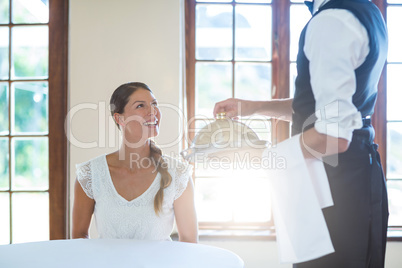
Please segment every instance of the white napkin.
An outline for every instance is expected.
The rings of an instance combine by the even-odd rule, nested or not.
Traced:
[[[275,148],[271,148],[264,150],[262,157],[268,159],[276,158],[274,162],[276,165],[266,169],[270,183],[273,200],[273,211],[276,229],[279,258],[281,263],[297,263],[312,260],[334,252],[328,229],[321,209],[333,205],[332,197],[330,191],[328,180],[322,161],[317,159],[310,159],[305,161],[301,150],[299,141],[300,135],[298,135],[278,144]]]

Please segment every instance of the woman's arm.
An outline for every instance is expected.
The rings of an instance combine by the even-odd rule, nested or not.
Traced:
[[[238,116],[247,116],[255,114],[268,116],[273,117],[277,119],[288,121],[292,121],[292,105],[293,99],[290,98],[286,99],[279,99],[267,101],[253,101],[232,98],[216,103],[213,112],[214,116],[221,112],[225,112],[227,116],[231,118],[235,118]]]
[[[196,214],[195,210],[194,197],[194,188],[192,179],[190,177],[186,188],[180,197],[175,200],[174,205],[174,210],[176,222],[177,227],[179,236],[179,241],[184,242],[198,243],[198,226]]]
[[[77,179],[74,187],[74,198],[73,215],[73,219],[72,238],[89,238],[88,232],[95,204],[94,200],[88,197],[82,188]]]

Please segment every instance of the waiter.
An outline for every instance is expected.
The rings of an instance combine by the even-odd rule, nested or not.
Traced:
[[[370,118],[373,113],[377,95],[377,86],[387,56],[387,31],[382,15],[376,6],[370,0],[316,0],[312,2],[306,2],[313,16],[301,33],[297,61],[297,72],[295,96],[291,99],[264,101],[252,101],[236,99],[229,99],[215,104],[214,114],[225,111],[229,117],[246,116],[254,114],[260,114],[292,121],[292,135],[302,133],[300,143],[305,158],[322,157],[331,189],[334,205],[323,210],[335,252],[318,259],[293,265],[298,268],[312,267],[327,268],[370,267],[375,268],[384,267],[388,213],[386,186],[377,149],[377,145],[373,143],[374,133]]]

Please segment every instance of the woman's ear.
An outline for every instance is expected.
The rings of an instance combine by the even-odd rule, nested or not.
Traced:
[[[118,113],[114,113],[114,116],[113,114],[115,122],[120,126],[124,127],[124,117]]]

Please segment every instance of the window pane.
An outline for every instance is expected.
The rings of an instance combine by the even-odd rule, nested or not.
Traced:
[[[10,242],[10,218],[9,203],[9,193],[0,193],[0,245],[9,244]]]
[[[197,213],[197,217],[200,222],[225,222],[232,220],[232,213],[234,204],[232,202],[232,198],[231,195],[235,194],[231,192],[231,182],[229,179],[217,178],[197,178],[195,185],[195,200]]]
[[[33,78],[39,79],[48,77],[48,26],[34,26],[28,27],[13,27],[12,32],[12,78],[22,78],[24,79]]]
[[[13,158],[12,165],[13,170],[12,173],[12,190],[47,190],[49,186],[48,179],[48,171],[49,167],[48,162],[48,137],[42,137],[38,138],[12,138],[12,154]]]
[[[8,138],[0,138],[0,186],[0,190],[8,190],[9,188],[9,147]]]
[[[196,116],[203,115],[212,118],[213,116],[213,109],[216,102],[232,97],[232,63],[204,63],[198,62],[196,65],[196,78],[195,97],[196,103],[195,112]]]
[[[270,197],[268,189],[268,181],[262,178],[250,177],[252,171],[235,168],[233,172],[227,169],[225,178],[196,178],[195,196],[197,211],[197,215],[200,222],[227,222],[231,221],[238,222],[265,222],[269,221],[271,217],[270,204]],[[223,169],[222,162],[219,167],[216,167],[216,171]]]
[[[202,4],[196,6],[196,49],[195,47],[196,55],[196,59],[225,60],[232,60],[232,45],[233,7],[230,5],[200,5]]]
[[[8,24],[9,22],[9,0],[0,0],[0,23],[4,24]]]
[[[244,99],[253,100],[271,100],[271,65],[269,64],[242,63],[237,63],[235,66],[235,97]]]
[[[48,86],[47,82],[19,82],[12,84],[13,104],[14,122],[12,132],[17,134],[36,133],[42,133],[46,134],[48,131]]]
[[[12,193],[12,224],[13,243],[21,243],[28,242],[49,240],[49,197],[48,193]]]
[[[9,131],[9,124],[8,103],[8,83],[0,83],[0,135],[7,135]]]
[[[402,99],[402,90],[401,92],[402,78],[401,76],[402,72],[402,64],[388,64],[387,67],[387,120],[402,120],[402,108],[400,104],[400,100]]]
[[[391,6],[387,8],[387,25],[388,29],[389,41],[388,62],[395,62],[397,61],[402,62],[402,50],[400,49],[402,46],[402,36],[400,30],[400,25],[402,25],[402,6]]]
[[[12,0],[12,17],[13,23],[47,23],[49,20],[49,5],[48,0]]]
[[[0,79],[8,79],[9,73],[9,28],[7,27],[0,27]]]
[[[392,4],[402,4],[402,0],[387,0],[387,3]]]
[[[402,145],[402,123],[388,123],[387,136],[387,178],[402,178],[402,149],[401,151]]]
[[[271,218],[271,198],[269,192],[269,188],[268,179],[264,178],[255,178],[249,174],[237,174],[237,177],[229,183],[234,184],[233,190],[233,206],[235,207],[234,218],[234,222],[268,222]],[[242,198],[238,198],[241,194]]]
[[[271,60],[271,42],[272,16],[271,7],[258,5],[254,6],[250,5],[238,5],[235,7],[236,15],[236,20],[235,24],[236,28],[235,37],[236,35],[235,44],[235,60]]]
[[[398,180],[399,181],[388,180],[387,183],[388,196],[389,206],[389,212],[390,212],[388,224],[390,226],[402,226],[402,181]]]
[[[303,5],[291,5],[290,10],[290,60],[292,61],[296,61],[298,50],[298,45],[300,34],[304,27],[308,21],[312,16],[307,7]]]

